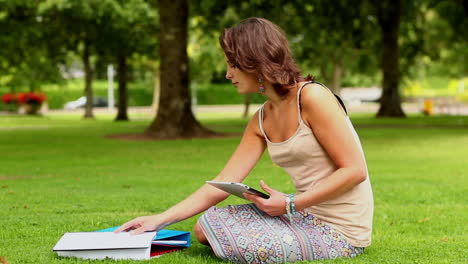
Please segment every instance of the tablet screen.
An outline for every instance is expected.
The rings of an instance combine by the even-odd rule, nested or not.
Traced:
[[[261,197],[267,199],[270,197],[266,194],[253,188],[241,183],[231,182],[224,182],[210,181],[206,181],[206,183],[216,187],[222,190],[235,195],[241,198],[246,199],[243,195],[243,193],[247,192]]]

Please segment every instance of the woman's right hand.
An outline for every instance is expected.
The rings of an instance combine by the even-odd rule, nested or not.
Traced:
[[[118,233],[124,231],[128,231],[132,230],[131,233],[133,235],[137,235],[147,231],[157,231],[167,226],[163,223],[161,215],[153,215],[151,216],[146,216],[138,217],[124,224],[113,232]]]

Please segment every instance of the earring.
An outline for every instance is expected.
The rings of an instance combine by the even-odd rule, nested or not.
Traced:
[[[260,84],[259,89],[260,93],[265,93],[265,87],[263,83],[263,79],[259,78],[258,80]]]

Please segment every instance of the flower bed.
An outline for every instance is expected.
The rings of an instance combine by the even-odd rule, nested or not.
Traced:
[[[11,112],[16,112],[20,111],[26,114],[37,114],[43,103],[46,99],[45,95],[41,93],[29,92],[22,93],[15,94],[9,93],[2,95],[2,102],[6,105],[6,109]]]

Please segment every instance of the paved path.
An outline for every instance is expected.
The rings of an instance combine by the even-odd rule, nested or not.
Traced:
[[[244,109],[244,105],[238,104],[240,105],[204,105],[195,107],[195,112],[200,113],[204,113],[213,112],[211,113],[234,112],[243,113]],[[348,111],[351,113],[377,113],[380,104],[374,103],[362,103],[360,104],[347,104]],[[434,114],[468,115],[468,104],[461,104],[448,108],[434,107]],[[402,106],[405,113],[421,113],[422,109],[422,105],[417,103],[403,103]],[[155,111],[149,107],[129,107],[129,113],[149,114]],[[109,110],[106,108],[93,108],[96,113],[104,112],[111,113],[116,113],[116,109]],[[250,106],[249,112],[253,113],[259,109],[261,105],[255,104]],[[50,110],[50,112],[67,112],[84,111],[81,109],[77,110]]]
[[[238,105],[213,105],[205,106],[207,105],[198,106],[194,109],[196,113],[225,113],[230,112],[234,113],[236,112],[241,114],[244,110],[244,106],[240,104]],[[377,113],[379,106],[377,103],[362,103],[360,104],[347,104],[348,112],[353,113]],[[466,115],[468,115],[468,104],[461,104],[447,108],[434,107],[434,114]],[[154,110],[150,107],[129,107],[129,115],[145,115],[154,113]],[[422,109],[422,105],[417,103],[404,103],[402,106],[405,113],[420,113]],[[45,114],[50,113],[70,113],[83,112],[83,109],[71,110],[56,109],[52,110],[46,110]],[[105,107],[95,107],[93,110],[94,113],[107,113],[112,114],[117,113],[116,109],[109,109]],[[258,110],[261,105],[255,104],[250,106],[249,112],[253,113]]]

